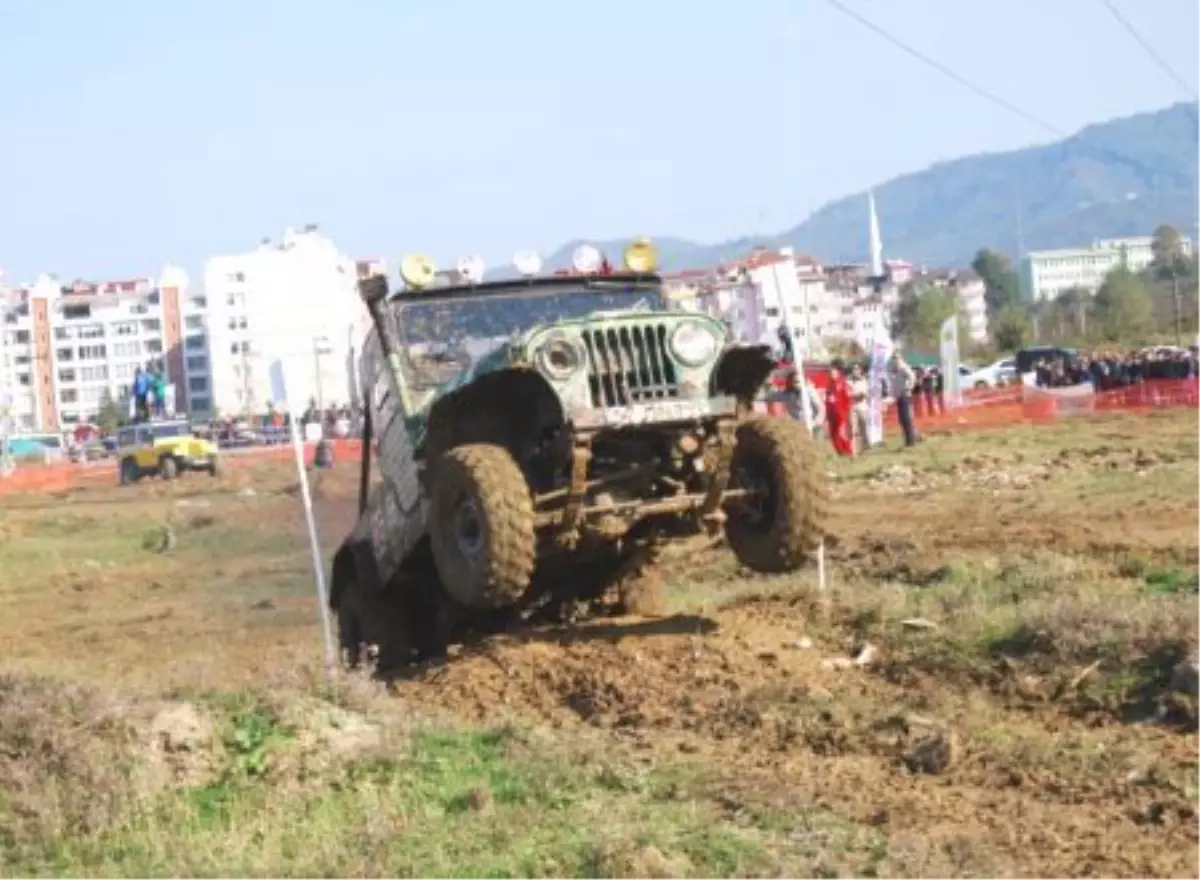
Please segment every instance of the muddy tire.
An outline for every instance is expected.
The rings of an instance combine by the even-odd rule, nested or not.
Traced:
[[[336,608],[339,651],[342,662],[353,670],[367,663],[374,663],[380,673],[399,669],[413,661],[412,621],[407,618],[401,596],[395,593],[367,588],[356,581],[348,581],[342,585]]]
[[[139,469],[135,461],[131,458],[126,458],[121,461],[119,472],[119,481],[121,485],[129,485],[137,481],[140,475]]]
[[[819,546],[827,526],[829,502],[829,489],[817,449],[802,423],[793,419],[754,416],[738,427],[730,487],[755,490],[756,497],[730,500],[726,505],[726,536],[737,559],[748,568],[761,573],[782,573],[795,571],[806,563]]]
[[[173,456],[164,456],[160,462],[159,470],[161,477],[165,480],[174,480],[179,476],[180,470],[178,461]]]
[[[536,549],[532,499],[524,476],[507,449],[492,444],[468,444],[451,449],[436,461],[431,490],[429,529],[433,556],[444,590],[453,600],[470,609],[489,610],[505,608],[518,602],[529,588],[535,567]]]

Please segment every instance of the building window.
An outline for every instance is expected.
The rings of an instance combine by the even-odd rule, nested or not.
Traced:
[[[137,365],[133,363],[115,364],[113,371],[114,377],[119,380],[131,378],[134,374]]]
[[[130,342],[123,342],[114,344],[113,349],[113,355],[116,357],[138,357],[141,353],[141,343],[135,341]]]
[[[157,333],[161,332],[161,322],[157,319],[143,319],[141,323],[143,331],[149,333]]]
[[[186,364],[189,371],[197,370],[196,371],[208,369],[207,358],[203,356],[192,356],[187,358]]]
[[[191,377],[188,381],[188,387],[189,393],[202,393],[208,391],[208,379],[205,377]]]
[[[105,337],[105,330],[103,325],[97,324],[83,326],[78,328],[78,338],[83,339],[101,339]]]
[[[56,358],[58,361],[69,362],[74,359],[74,351],[70,348],[60,348],[56,350]]]
[[[248,354],[250,349],[248,341],[243,341],[239,343],[235,342],[231,344],[230,349],[232,354]]]
[[[79,360],[92,359],[105,359],[107,354],[105,345],[100,345],[79,346]]]
[[[195,295],[190,297],[189,298],[189,304],[192,308],[199,309],[207,309],[207,300],[205,296],[199,295]]]
[[[65,389],[60,392],[60,402],[64,404],[74,403],[78,402],[78,392],[74,389]]]
[[[162,344],[161,340],[152,339],[145,342],[145,352],[148,354],[160,354],[163,350]]]
[[[133,336],[137,334],[137,323],[131,321],[117,323],[112,325],[113,334],[117,336]]]
[[[185,328],[189,330],[203,330],[205,327],[205,322],[203,316],[189,316],[185,318]]]
[[[91,318],[91,308],[88,303],[83,305],[64,305],[62,309],[63,318],[69,320]]]
[[[59,369],[58,374],[58,379],[60,382],[69,383],[76,381],[76,371],[72,368],[65,368],[63,369]]]
[[[190,397],[190,409],[195,412],[210,412],[211,406],[209,398],[204,396]]]
[[[22,373],[18,375],[18,384],[22,386],[31,386],[31,378],[29,373]]]
[[[157,305],[160,301],[160,293],[157,289],[149,293],[146,298],[147,302],[152,305]]]
[[[81,381],[87,381],[108,380],[108,370],[106,366],[91,366],[80,368],[79,373]]]
[[[191,351],[196,351],[203,350],[206,346],[206,342],[204,336],[193,335],[186,338],[185,347]]]
[[[26,330],[19,330],[15,332],[15,344],[28,344],[30,341],[30,332]]]

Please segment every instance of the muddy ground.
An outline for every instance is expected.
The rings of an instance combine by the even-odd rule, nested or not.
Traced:
[[[918,451],[882,451],[851,462],[828,461],[836,497],[824,592],[811,572],[795,578],[760,578],[741,571],[721,549],[659,569],[668,609],[664,614],[522,630],[453,649],[450,659],[415,670],[392,684],[393,698],[408,712],[468,725],[517,724],[565,740],[584,737],[647,767],[673,763],[706,767],[713,796],[730,817],[794,817],[778,827],[777,846],[813,852],[859,832],[886,841],[885,871],[897,876],[1197,876],[1197,745],[1194,667],[1197,626],[1197,439],[1195,414],[1113,419],[971,436],[932,437]],[[171,522],[179,547],[131,553],[119,570],[100,559],[66,567],[50,580],[52,599],[25,589],[14,599],[36,625],[4,628],[44,670],[67,636],[81,664],[132,689],[239,683],[297,657],[297,644],[313,645],[311,583],[304,577],[293,491],[286,475],[247,470],[225,477],[220,496],[154,485],[137,520],[152,546],[155,523]],[[318,518],[328,546],[353,523],[354,468],[344,465],[316,480]],[[86,492],[64,500],[74,519],[91,516]],[[813,810],[838,818],[837,830],[799,819]],[[268,544],[249,538],[275,523],[286,523]],[[9,516],[5,526],[14,537],[36,526]],[[220,636],[225,648],[218,653],[202,641]],[[150,677],[143,668],[152,656],[160,668]],[[127,640],[113,652],[113,632]],[[26,517],[51,515],[31,506]]]

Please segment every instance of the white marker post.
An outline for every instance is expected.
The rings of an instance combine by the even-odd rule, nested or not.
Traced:
[[[803,414],[806,427],[811,437],[813,433],[813,424],[807,377],[804,371],[804,358],[800,356],[793,341],[793,348],[795,368],[797,372],[797,381],[800,389]],[[818,584],[821,591],[825,591],[826,585],[825,542],[823,536],[818,548],[817,560],[818,566]]]
[[[274,399],[282,403],[289,420],[291,442],[293,446],[302,501],[309,538],[324,642],[326,671],[327,676],[332,678],[335,669],[336,657],[321,552],[304,455],[304,443],[298,427],[298,417],[288,398],[283,360],[272,360],[269,371]]]

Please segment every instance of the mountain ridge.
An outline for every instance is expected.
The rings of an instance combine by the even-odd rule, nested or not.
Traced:
[[[1196,231],[1200,112],[1196,100],[1087,125],[1066,138],[1015,150],[982,153],[936,162],[923,169],[898,175],[871,188],[874,192],[886,256],[928,265],[966,266],[981,246],[1016,256],[1018,252],[1086,244],[1097,238],[1150,234],[1159,223],[1172,223],[1191,236]],[[780,233],[763,237],[743,236],[715,243],[702,243],[671,235],[653,236],[664,271],[705,267],[742,256],[757,244],[773,247],[789,245],[826,263],[867,261],[867,189],[831,200],[801,222]],[[549,268],[569,267],[572,250],[585,239],[574,239],[556,248],[545,261]],[[627,239],[591,242],[615,257],[636,233]]]

